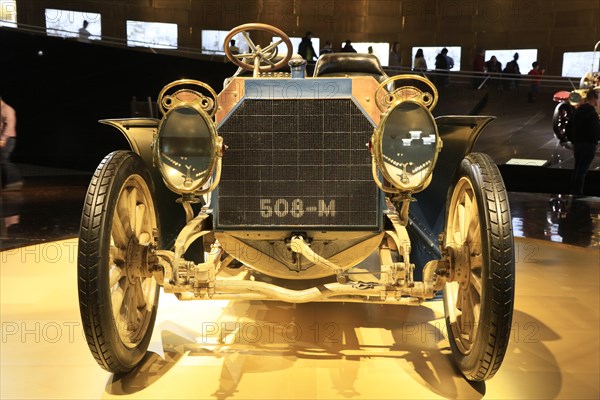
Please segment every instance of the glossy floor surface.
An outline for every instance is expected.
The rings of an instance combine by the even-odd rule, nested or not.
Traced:
[[[455,369],[448,345],[441,301],[430,301],[421,306],[408,306],[320,303],[293,305],[277,302],[247,301],[213,301],[179,302],[173,295],[161,293],[158,316],[149,352],[138,368],[123,376],[111,375],[98,367],[87,348],[79,316],[76,281],[76,240],[71,239],[1,252],[0,295],[2,334],[0,397],[4,399],[60,398],[87,399],[110,398],[279,399],[383,399],[485,398],[496,399],[593,399],[599,397],[599,258],[597,250],[527,239],[516,239],[516,292],[515,309],[509,348],[501,369],[493,379],[484,383],[469,383]]]

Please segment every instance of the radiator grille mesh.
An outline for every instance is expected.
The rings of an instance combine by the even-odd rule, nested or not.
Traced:
[[[365,145],[369,140],[374,127],[350,99],[308,99],[304,100],[245,100],[220,128],[219,132],[228,148],[223,161],[222,175],[218,193],[218,216],[216,223],[219,228],[230,228],[254,226],[267,227],[295,227],[299,226],[373,228],[377,227],[377,189],[371,175],[371,156]]]

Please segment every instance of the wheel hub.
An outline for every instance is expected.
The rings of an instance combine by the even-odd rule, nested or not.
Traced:
[[[471,253],[469,245],[466,243],[459,247],[449,247],[448,252],[451,257],[451,264],[453,271],[451,275],[453,281],[459,283],[460,287],[465,290],[469,288],[471,276],[470,270],[471,268],[470,257]]]
[[[132,236],[127,246],[126,257],[126,269],[127,278],[130,284],[134,284],[136,280],[144,276],[144,271],[147,270],[147,246],[141,245],[136,236]]]

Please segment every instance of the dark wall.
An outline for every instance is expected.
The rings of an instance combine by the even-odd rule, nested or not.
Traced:
[[[130,117],[130,101],[134,95],[143,100],[149,96],[155,100],[161,88],[171,81],[182,78],[190,78],[203,81],[219,92],[225,77],[232,75],[236,68],[229,64],[156,54],[148,51],[107,47],[100,45],[80,43],[76,41],[19,33],[6,29],[0,29],[1,56],[0,93],[4,100],[16,109],[18,120],[18,143],[13,158],[18,162],[54,166],[66,166],[81,169],[92,170],[107,153],[118,148],[126,148],[127,143],[115,129],[97,123],[98,119]]]
[[[200,48],[202,29],[229,30],[240,24],[258,22],[275,25],[291,36],[301,36],[307,31],[312,31],[323,42],[330,39],[336,47],[347,39],[357,42],[371,41],[392,43],[397,40],[402,46],[403,65],[411,66],[411,46],[462,46],[463,69],[469,69],[477,48],[496,49],[535,48],[539,50],[539,61],[546,68],[547,74],[560,75],[564,51],[591,51],[600,36],[600,0],[118,0],[17,0],[18,22],[29,25],[44,26],[44,9],[49,8],[94,12],[102,15],[103,35],[122,39],[126,37],[125,20],[133,20],[174,23],[179,25],[178,38],[180,47]]]

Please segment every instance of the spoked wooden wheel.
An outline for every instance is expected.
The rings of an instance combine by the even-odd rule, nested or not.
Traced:
[[[445,247],[448,251],[451,262],[450,278],[444,289],[444,304],[449,340],[455,360],[461,372],[470,380],[480,381],[491,378],[499,369],[507,349],[512,320],[514,291],[514,269],[513,240],[508,199],[500,173],[489,157],[483,154],[472,153],[462,160],[450,200],[446,223]]]
[[[152,195],[152,180],[141,158],[132,152],[118,151],[110,154],[104,159],[96,171],[89,187],[83,212],[80,231],[78,265],[79,302],[85,335],[92,354],[101,367],[111,372],[117,373],[129,371],[139,363],[145,354],[151,337],[157,310],[159,292],[157,283],[149,270],[148,259],[153,243],[157,222]]]

